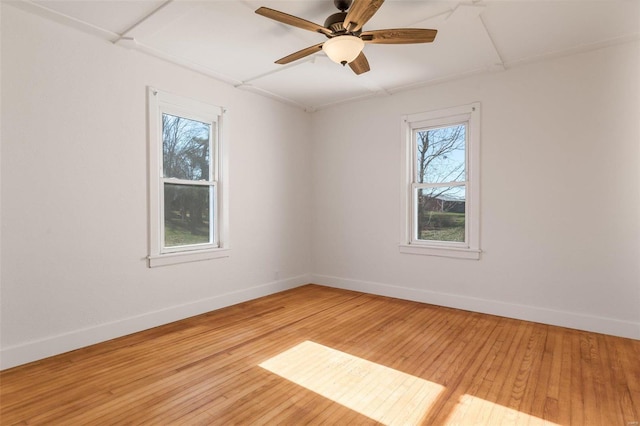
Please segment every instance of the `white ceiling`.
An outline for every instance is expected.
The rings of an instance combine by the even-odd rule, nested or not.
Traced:
[[[387,0],[365,26],[365,30],[409,27],[438,29],[434,43],[410,45],[366,45],[365,51],[372,70],[357,77],[349,68],[333,63],[321,52],[284,66],[275,64],[274,60],[327,39],[322,35],[279,23],[253,13],[260,5],[276,9],[322,25],[326,17],[338,11],[331,0],[214,0],[204,1],[182,0],[8,0],[11,4],[71,26],[127,48],[133,48],[186,66],[241,88],[270,96],[311,111],[349,100],[393,92],[474,73],[501,70],[523,63],[584,51],[640,38],[640,0],[478,0],[465,2],[434,0]]]

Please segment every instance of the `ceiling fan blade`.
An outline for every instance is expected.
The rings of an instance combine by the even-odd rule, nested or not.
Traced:
[[[377,11],[385,0],[354,0],[346,16],[343,24],[344,28],[348,31],[354,32],[360,30],[363,26]]]
[[[332,35],[332,32],[328,29],[322,26],[312,22],[289,14],[265,7],[261,7],[255,11],[255,13],[261,15],[279,22],[303,29],[328,35]]]
[[[388,29],[368,31],[362,32],[361,38],[365,43],[384,44],[401,44],[424,43],[433,42],[438,30],[427,29],[399,28],[401,29]]]
[[[284,57],[274,62],[277,64],[287,64],[294,61],[305,57],[320,51],[324,43],[320,43],[313,46],[308,47]]]
[[[370,67],[367,58],[362,51],[356,59],[349,63],[350,68],[353,70],[356,75],[359,75],[369,71]]]

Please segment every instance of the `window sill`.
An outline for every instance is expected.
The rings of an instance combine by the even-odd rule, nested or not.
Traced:
[[[149,266],[150,268],[183,263],[194,262],[229,257],[229,249],[224,248],[222,249],[214,249],[204,250],[185,252],[171,253],[159,255],[152,255],[148,256]]]
[[[400,253],[422,255],[445,257],[474,260],[479,260],[480,258],[481,250],[477,249],[463,248],[445,247],[426,246],[403,244],[399,246]]]

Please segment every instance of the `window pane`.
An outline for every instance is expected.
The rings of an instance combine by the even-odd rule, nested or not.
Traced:
[[[417,190],[417,240],[461,242],[465,242],[465,209],[466,205],[465,186],[459,186],[455,187],[423,188]]]
[[[210,180],[209,171],[210,160],[209,143],[211,131],[210,124],[162,113],[163,135],[163,174],[165,178],[174,178],[190,180]]]
[[[416,152],[416,183],[435,183],[458,182],[466,180],[465,159],[466,129],[466,123],[452,126],[420,130],[415,130]]]
[[[210,218],[213,187],[207,186],[164,184],[164,216],[165,236],[164,247],[172,247],[199,244],[207,244],[213,242],[213,227]]]

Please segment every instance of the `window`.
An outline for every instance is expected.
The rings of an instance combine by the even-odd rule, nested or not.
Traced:
[[[479,135],[480,103],[430,112],[408,115],[402,118],[403,135],[402,230],[400,250],[404,253],[432,255],[473,259],[479,259]]]
[[[148,93],[149,150],[150,240],[149,267],[209,259],[227,256],[228,242],[226,172],[226,155],[224,147],[224,118],[225,112],[223,108],[184,98],[149,88]]]

